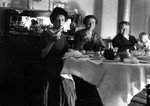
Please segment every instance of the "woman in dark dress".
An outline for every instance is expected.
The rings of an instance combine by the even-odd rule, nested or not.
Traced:
[[[113,47],[118,47],[118,53],[123,52],[121,51],[126,51],[128,48],[129,52],[131,50],[135,50],[136,48],[135,49],[135,44],[138,43],[135,37],[129,34],[130,30],[130,26],[129,22],[123,21],[121,22],[120,22],[118,27],[119,29],[119,33],[114,37],[112,41]]]
[[[50,29],[45,30],[47,31],[43,31],[42,35],[41,35],[43,43],[43,48],[41,52],[41,57],[43,58],[44,62],[44,67],[46,71],[46,77],[48,81],[49,86],[48,93],[48,106],[60,106],[60,90],[61,80],[60,73],[62,69],[63,65],[63,61],[62,58],[65,53],[68,49],[67,41],[67,37],[63,32],[64,23],[67,21],[68,17],[68,13],[63,9],[59,7],[56,7],[53,11],[51,15],[50,14],[50,19],[53,24],[53,27]]]

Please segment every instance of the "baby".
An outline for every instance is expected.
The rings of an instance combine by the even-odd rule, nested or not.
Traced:
[[[139,39],[139,40],[137,48],[140,49],[150,50],[150,42],[148,34],[144,32],[142,32],[141,34],[140,32]]]

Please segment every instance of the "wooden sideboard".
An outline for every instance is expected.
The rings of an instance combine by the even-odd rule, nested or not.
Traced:
[[[0,36],[0,90],[0,105],[1,103],[7,106],[14,105],[14,103],[19,105],[15,105],[17,106],[22,105],[22,106],[26,106],[33,103],[33,99],[38,99],[37,103],[38,102],[42,102],[42,99],[43,95],[42,91],[44,88],[44,83],[45,85],[43,71],[40,64],[40,61],[38,61],[40,50],[40,36],[24,35],[15,35],[11,36],[7,35],[9,36]]]
[[[40,36],[24,35],[14,35],[12,36],[7,36],[5,39],[5,51],[6,69],[5,69],[7,73],[9,82],[13,83],[17,81],[15,80],[18,80],[18,78],[28,77],[32,77],[36,78],[40,77],[41,73],[38,72],[41,71],[39,67],[38,69],[40,63],[39,59],[40,51]]]

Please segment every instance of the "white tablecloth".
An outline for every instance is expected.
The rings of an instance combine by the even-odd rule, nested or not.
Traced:
[[[61,75],[66,74],[70,75],[71,74],[77,76],[90,83],[96,85],[98,91],[104,105],[105,106],[127,106],[127,104],[129,104],[132,97],[138,93],[144,88],[146,84],[150,83],[150,64],[134,64],[115,62],[100,62],[100,64],[96,64],[85,59],[86,60],[82,60],[74,58],[70,58],[65,60],[64,66],[62,70]]]

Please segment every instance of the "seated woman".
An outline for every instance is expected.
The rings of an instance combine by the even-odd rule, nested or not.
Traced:
[[[135,44],[138,43],[135,37],[129,34],[130,30],[130,26],[129,22],[123,21],[121,22],[120,22],[118,26],[119,30],[119,33],[114,37],[112,41],[113,47],[118,47],[118,53],[122,52],[123,51],[130,50],[128,51],[132,50],[135,50],[136,48],[135,49]]]
[[[93,15],[89,15],[85,17],[83,21],[83,23],[85,26],[85,28],[80,30],[75,33],[74,40],[74,49],[84,52],[87,51],[94,51],[96,52],[101,50],[105,48],[105,46],[101,38],[97,32],[95,31],[94,30],[95,27],[98,22],[97,18]]]
[[[101,38],[98,34],[98,33],[94,31],[95,26],[98,22],[97,18],[93,15],[89,15],[84,18],[83,23],[85,26],[85,28],[80,30],[76,32],[74,37],[75,37],[74,45],[75,49],[80,51],[82,52],[89,51],[93,51],[97,52],[105,48],[105,46]],[[99,106],[103,106],[101,100],[97,91],[96,86],[92,85],[87,82],[86,82],[80,78],[79,77],[73,76],[74,79],[76,84],[77,100],[76,104],[77,104],[77,106],[79,105],[78,104],[83,104],[78,102],[80,102],[80,100],[84,100],[88,101],[87,105],[93,106],[94,104],[95,103],[91,104],[90,105],[90,101],[93,101],[95,97],[96,101],[99,105]]]

